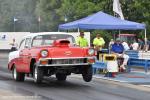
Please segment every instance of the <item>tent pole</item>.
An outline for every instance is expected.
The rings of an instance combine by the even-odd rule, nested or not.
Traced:
[[[114,40],[116,40],[116,33],[114,31],[113,36]]]
[[[120,39],[120,35],[121,31],[119,29],[119,37]]]
[[[145,28],[145,39],[144,37],[145,43],[145,51],[147,51],[148,50],[147,45],[147,30]]]

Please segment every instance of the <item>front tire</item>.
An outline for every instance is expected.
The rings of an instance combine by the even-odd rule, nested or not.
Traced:
[[[43,70],[37,66],[36,67],[36,63],[34,66],[34,70],[33,74],[34,82],[38,84],[42,83],[43,77]]]
[[[57,73],[56,76],[57,80],[60,81],[65,81],[67,77],[67,75],[65,74]]]
[[[23,82],[25,79],[25,74],[20,72],[17,72],[15,65],[13,68],[12,75],[14,80],[17,81]]]
[[[92,79],[93,72],[92,67],[93,66],[88,66],[84,68],[82,72],[82,76],[84,81],[86,82],[90,82]]]

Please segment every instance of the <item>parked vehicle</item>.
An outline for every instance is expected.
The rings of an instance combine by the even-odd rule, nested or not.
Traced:
[[[119,34],[119,36],[118,37],[122,40],[120,41],[124,41],[130,44],[131,43],[133,43],[136,38],[136,34]]]
[[[9,56],[8,69],[12,71],[12,75],[15,80],[18,81],[24,81],[25,79],[25,75],[33,77],[35,83],[41,83],[43,79],[44,76],[48,76],[55,75],[58,81],[65,81],[68,75],[71,75],[71,73],[80,74],[82,74],[83,78],[84,81],[89,82],[92,80],[92,65],[95,61],[94,56],[95,52],[93,48],[88,47],[86,48],[82,48],[75,46],[75,40],[73,36],[66,33],[66,34],[45,33],[36,33],[25,36],[22,40],[17,51],[10,52]]]

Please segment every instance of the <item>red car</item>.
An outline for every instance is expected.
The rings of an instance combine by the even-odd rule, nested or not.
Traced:
[[[22,40],[17,51],[10,52],[9,57],[8,69],[12,71],[13,78],[17,81],[24,81],[25,77],[26,76],[24,75],[33,77],[35,83],[41,83],[43,79],[44,76],[47,76],[56,75],[57,80],[61,81],[65,81],[68,75],[71,75],[71,73],[80,74],[82,74],[84,81],[88,82],[91,81],[92,77],[92,65],[95,61],[94,56],[95,52],[93,48],[82,48],[75,46],[75,40],[73,36],[71,35],[66,34],[46,33],[34,33],[29,35],[22,39]]]

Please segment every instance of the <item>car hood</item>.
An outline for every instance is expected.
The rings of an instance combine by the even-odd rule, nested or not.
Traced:
[[[86,54],[87,49],[86,48],[72,47],[67,48],[66,46],[66,48],[58,47],[53,47],[55,48],[48,49],[49,53],[49,56],[53,58],[58,58],[71,57],[85,57],[87,53]]]

